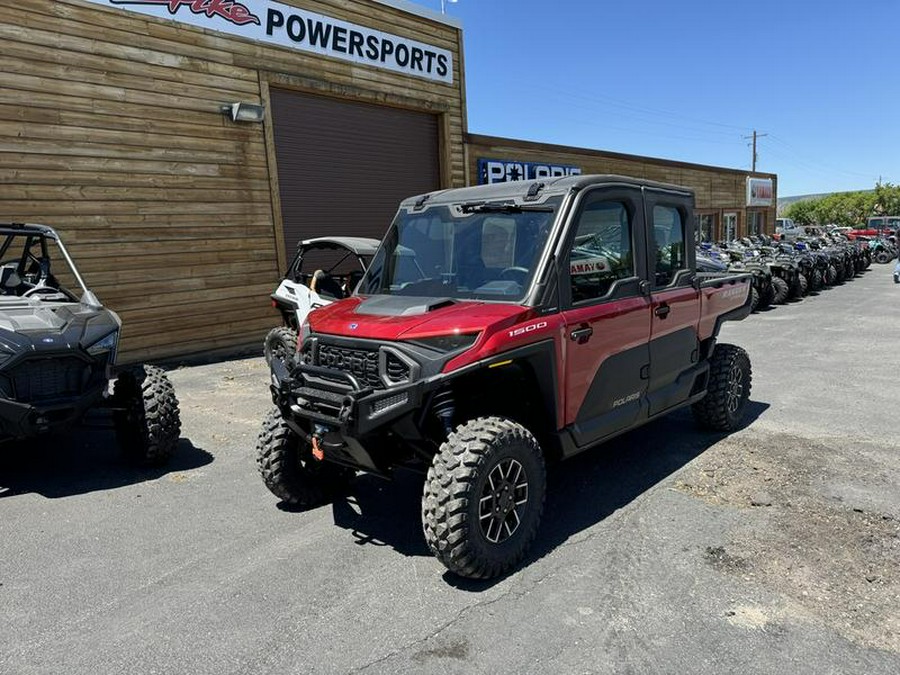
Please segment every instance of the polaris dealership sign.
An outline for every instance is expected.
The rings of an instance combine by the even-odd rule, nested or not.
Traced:
[[[125,10],[283,47],[322,55],[446,83],[453,83],[452,54],[447,50],[279,3],[261,0],[85,0],[92,3]]]
[[[524,162],[478,158],[478,176],[479,184],[491,184],[515,181],[562,177],[582,174],[581,168],[573,166],[542,163]]]

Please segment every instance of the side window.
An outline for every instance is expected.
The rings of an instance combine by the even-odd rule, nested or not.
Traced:
[[[634,276],[634,265],[632,249],[632,222],[624,203],[617,201],[599,201],[587,203],[580,214],[573,246],[570,252],[569,267],[572,298],[573,304],[592,300],[607,295],[616,280]]]
[[[652,219],[655,247],[655,283],[657,287],[667,286],[671,283],[677,271],[687,267],[684,224],[680,211],[674,207],[657,205],[653,207]]]

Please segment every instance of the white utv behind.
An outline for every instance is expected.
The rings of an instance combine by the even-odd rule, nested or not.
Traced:
[[[351,295],[380,244],[379,240],[360,237],[321,237],[301,241],[285,277],[271,296],[273,306],[281,313],[282,324],[268,332],[264,344],[264,352],[267,363],[271,364],[273,356],[282,359],[296,349],[298,331],[311,311]]]

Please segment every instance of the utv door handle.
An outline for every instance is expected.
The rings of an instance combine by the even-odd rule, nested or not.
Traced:
[[[586,326],[578,329],[573,330],[570,334],[570,338],[574,341],[580,344],[585,342],[593,335],[593,330],[590,326]]]
[[[671,310],[670,305],[663,303],[658,306],[655,311],[656,316],[664,320],[667,317]]]

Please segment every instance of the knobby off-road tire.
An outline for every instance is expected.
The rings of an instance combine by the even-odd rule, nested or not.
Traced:
[[[704,428],[719,431],[733,431],[739,427],[745,414],[751,388],[752,373],[749,356],[744,349],[730,344],[717,344],[710,363],[709,379],[706,396],[691,407],[696,421]]]
[[[758,308],[763,309],[770,307],[773,303],[775,296],[775,289],[771,282],[760,292]]]
[[[884,250],[879,250],[875,255],[875,261],[880,264],[887,264],[894,258],[889,252]]]
[[[760,297],[759,292],[755,286],[751,286],[750,295],[751,312],[756,311],[759,306]]]
[[[772,282],[772,286],[774,290],[774,294],[773,303],[777,305],[783,304],[787,301],[790,294],[790,289],[786,281],[780,277],[773,277]]]
[[[267,488],[277,497],[287,504],[299,508],[310,508],[329,502],[346,487],[354,472],[338,465],[313,459],[311,446],[287,425],[279,409],[274,407],[267,415],[258,438],[256,450],[258,470]]]
[[[277,358],[284,362],[296,351],[298,336],[297,332],[290,328],[283,326],[279,326],[269,331],[264,340],[264,356],[267,364],[271,366],[273,358]]]
[[[837,270],[833,265],[829,265],[826,271],[825,283],[829,286],[835,285],[837,281]]]
[[[801,298],[807,295],[809,291],[809,286],[807,278],[804,274],[798,274],[799,290],[799,294]]]
[[[177,397],[172,384],[162,369],[153,366],[143,365],[122,373],[118,376],[113,389],[113,402],[118,409],[114,411],[113,418],[117,439],[123,453],[129,461],[156,466],[165,463],[175,451],[180,434],[181,423]]]
[[[812,291],[818,291],[822,289],[823,285],[823,275],[820,269],[816,268],[813,272],[812,280],[811,278],[810,283],[810,287]]]
[[[435,455],[426,479],[422,503],[422,516],[425,539],[433,554],[451,571],[463,577],[486,579],[499,576],[520,562],[535,538],[543,509],[546,487],[546,471],[542,451],[534,436],[523,426],[508,419],[497,417],[483,417],[459,425]]]

